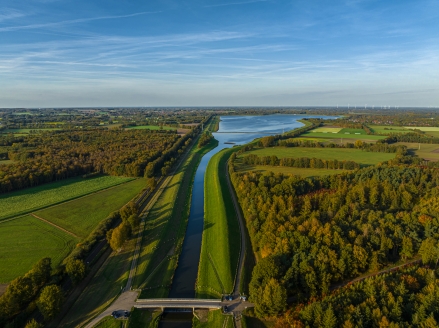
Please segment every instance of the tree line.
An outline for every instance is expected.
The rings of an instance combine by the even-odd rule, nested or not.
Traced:
[[[293,296],[300,300],[315,296],[328,294],[331,284],[354,278],[366,272],[374,272],[387,265],[401,259],[410,259],[418,253],[424,241],[430,239],[439,240],[439,215],[438,209],[439,185],[439,170],[416,167],[383,165],[361,169],[352,173],[310,178],[271,173],[264,175],[258,172],[232,173],[232,179],[247,225],[253,249],[262,258],[255,266],[250,287],[250,299],[256,303],[256,312],[262,316],[270,316],[283,310],[287,296]],[[276,291],[278,306],[264,303],[259,296],[270,291]]]
[[[332,160],[327,160],[315,158],[302,157],[298,158],[279,158],[275,155],[269,156],[259,156],[254,154],[250,154],[242,157],[242,162],[247,165],[259,165],[280,166],[302,168],[311,168],[334,169],[354,170],[360,168],[360,164],[353,161],[347,160],[340,161],[336,159]]]

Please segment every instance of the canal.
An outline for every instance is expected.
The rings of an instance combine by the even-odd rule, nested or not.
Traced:
[[[206,154],[202,159],[196,172],[192,193],[191,208],[186,232],[181,254],[180,254],[178,266],[175,272],[169,296],[171,298],[195,298],[195,284],[197,278],[201,247],[204,218],[204,178],[206,169],[210,159],[217,153],[223,149],[231,147],[234,144],[239,145],[244,144],[261,137],[278,134],[304,126],[299,120],[305,118],[318,117],[322,116],[275,114],[277,115],[251,116],[228,116],[222,117],[219,126],[219,130],[212,135],[219,141],[218,146]],[[192,313],[177,312],[165,312],[159,325],[160,328],[188,328],[192,327]],[[325,118],[335,118],[333,117],[322,117]]]

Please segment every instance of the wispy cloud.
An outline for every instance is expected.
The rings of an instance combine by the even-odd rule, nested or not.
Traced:
[[[81,23],[93,21],[113,19],[127,18],[132,17],[143,15],[159,13],[162,11],[152,11],[150,12],[140,12],[131,14],[123,15],[108,16],[104,16],[85,18],[75,19],[49,23],[44,23],[34,24],[15,26],[1,27],[0,32],[4,32],[21,30],[34,29],[53,27],[58,27],[64,25]]]
[[[1,9],[0,12],[0,22],[13,19],[23,17],[27,15],[22,12],[18,11],[14,9]]]
[[[205,5],[204,7],[206,8],[215,7],[229,6],[234,5],[242,5],[254,3],[263,2],[267,2],[270,0],[252,0],[248,1],[239,2],[225,3],[209,5]]]

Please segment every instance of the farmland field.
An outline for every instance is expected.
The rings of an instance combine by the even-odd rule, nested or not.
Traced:
[[[400,133],[407,133],[411,132],[411,131],[399,126],[394,126],[376,125],[368,125],[369,128],[375,133],[381,134]]]
[[[87,237],[90,233],[99,222],[107,217],[110,213],[119,209],[137,195],[145,186],[145,179],[138,179],[113,188],[68,202],[45,209],[37,212],[35,214],[81,237]]]
[[[439,127],[417,127],[411,126],[407,126],[403,128],[414,130],[415,129],[420,130],[426,132],[439,132]]]
[[[143,125],[141,126],[130,126],[125,128],[128,129],[142,129],[159,130],[177,130],[177,128],[170,127],[166,126],[161,126],[163,127],[152,125]]]
[[[340,133],[338,134],[348,134],[361,135],[365,135],[367,134],[365,130],[361,129],[356,129],[344,128],[338,132]]]
[[[374,165],[380,162],[389,160],[395,157],[395,154],[389,153],[368,152],[357,149],[335,148],[310,148],[294,147],[290,148],[286,147],[274,147],[270,148],[264,148],[246,152],[238,157],[245,156],[249,154],[254,154],[260,156],[270,156],[274,155],[280,158],[297,158],[301,157],[316,158],[330,160],[350,160],[365,165]]]
[[[331,127],[319,127],[316,129],[312,130],[312,132],[325,133],[338,133],[338,132],[343,129],[338,127],[337,128],[335,127],[329,128]]]
[[[50,225],[31,216],[25,216],[20,218],[7,221],[0,222],[0,283],[5,283],[10,281],[18,276],[26,273],[39,260],[44,257],[50,257],[52,260],[52,267],[56,267],[75,246],[78,240],[72,236]]]
[[[439,161],[439,144],[428,144],[408,143],[399,143],[397,144],[402,144],[407,146],[409,152],[421,158],[432,161]]]
[[[351,134],[346,134],[342,132],[344,129],[339,132],[340,133],[334,134],[314,132],[307,132],[301,135],[301,137],[321,138],[324,139],[335,139],[340,140],[341,138],[346,139],[356,139],[369,141],[370,140],[379,140],[384,139],[387,137],[385,136],[371,135],[363,134],[357,134],[349,133]],[[355,130],[353,129],[348,129],[351,130]],[[355,141],[350,141],[353,142]]]
[[[0,220],[6,218],[12,217],[31,212],[52,205],[76,198],[101,190],[132,180],[132,178],[107,176],[84,179],[80,177],[63,180],[56,182],[25,189],[18,191],[0,195],[0,208],[2,209],[0,213]]]

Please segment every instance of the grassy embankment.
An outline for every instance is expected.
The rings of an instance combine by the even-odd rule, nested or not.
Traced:
[[[72,178],[59,181],[21,190],[0,195],[0,220],[17,216],[24,214],[80,197],[127,182],[133,180],[133,178],[108,176],[101,176],[92,178],[85,179],[81,177]]]
[[[217,298],[226,293],[231,293],[233,290],[240,249],[240,233],[238,221],[231,196],[229,192],[225,172],[226,163],[230,155],[235,149],[226,149],[213,156],[209,162],[205,175],[205,198],[204,202],[205,210],[204,226],[199,267],[196,290],[196,297],[201,298]]]
[[[202,156],[217,145],[217,141],[213,140],[212,142],[200,149],[196,146],[192,149],[187,158],[170,181],[168,185],[152,208],[148,215],[145,228],[139,262],[133,284],[134,288],[143,288],[140,298],[163,297],[167,297],[174,272],[177,266],[179,256],[183,242],[190,210],[191,196],[192,185],[197,168]]]
[[[145,179],[137,179],[113,188],[78,199],[58,205],[36,212],[35,214],[81,237],[87,237],[90,233],[99,222],[107,217],[110,213],[119,209],[136,196],[146,185]]]
[[[112,317],[107,317],[103,319],[93,328],[123,328],[125,325],[125,321],[115,319]]]
[[[232,315],[223,315],[221,310],[215,310],[213,311],[206,311],[204,314],[207,312],[207,318],[200,318],[200,319],[195,316],[193,318],[193,328],[234,328],[234,320]]]
[[[18,219],[0,223],[0,283],[7,283],[30,270],[37,261],[44,257],[50,257],[52,260],[52,266],[56,268],[75,246],[79,239],[72,236],[55,227],[50,225],[31,216],[25,216]]]
[[[190,210],[193,182],[197,168],[204,154],[217,146],[217,140],[212,141],[200,149],[197,143],[191,150],[187,157],[169,183],[150,211],[147,218],[137,270],[133,283],[133,288],[143,288],[140,298],[161,297],[167,297],[183,242]],[[218,118],[213,118],[205,129],[213,131]]]

